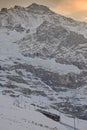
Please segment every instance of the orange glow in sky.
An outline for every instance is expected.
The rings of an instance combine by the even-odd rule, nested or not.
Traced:
[[[60,13],[67,16],[72,17],[78,20],[85,21],[87,21],[87,0],[61,0],[61,1],[57,6],[56,4],[55,8],[51,8],[58,13]]]
[[[28,6],[33,3],[36,3],[48,6],[49,8],[58,13],[62,14],[66,16],[71,17],[75,19],[83,21],[87,21],[87,0],[0,0],[0,8],[5,7],[9,8],[10,7],[14,6],[15,5]]]

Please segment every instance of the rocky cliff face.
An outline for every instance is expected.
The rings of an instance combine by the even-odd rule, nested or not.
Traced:
[[[40,5],[33,3],[33,4],[25,8],[20,6],[14,6],[14,8],[6,9],[8,8],[2,8],[0,12],[0,26],[14,26],[18,24],[22,24],[20,25],[27,28],[28,27],[37,27],[45,21],[47,21],[51,23],[53,23],[57,25],[59,25],[59,24],[63,26],[64,26],[70,30],[78,31],[79,33],[83,33],[85,32],[87,28],[87,24],[84,22],[78,22],[70,18],[65,17],[59,14],[57,14],[52,11],[47,7],[42,5]],[[87,33],[84,35],[86,35]]]
[[[87,89],[87,23],[82,22],[78,22],[74,20],[55,13],[51,11],[48,7],[43,6],[41,5],[33,4],[25,8],[24,7],[16,6],[13,8],[8,9],[4,8],[0,10],[0,86],[9,90],[10,89],[13,91],[11,95],[15,96],[15,94],[17,91],[28,96],[31,96],[32,99],[35,96],[41,96],[44,101],[44,97],[49,101],[48,105],[56,108],[60,106],[60,109],[66,107],[67,97],[70,101],[70,105],[71,109],[75,105],[79,106],[80,111],[83,117],[81,103],[83,106],[82,101],[87,99],[86,93]],[[77,92],[78,98],[76,96],[76,104],[72,103],[74,92]],[[11,94],[6,90],[1,91],[7,93]],[[85,106],[84,110],[86,109],[87,104],[85,101]],[[66,110],[67,113],[70,110]],[[84,116],[87,112],[85,111]],[[72,112],[69,113],[73,114]],[[78,90],[79,88],[79,94]],[[82,96],[81,94],[82,91]]]
[[[66,64],[72,64],[77,66],[81,69],[82,69],[86,70],[87,66],[87,39],[82,35],[75,32],[70,31],[63,27],[59,25],[57,26],[46,21],[44,21],[36,30],[36,32],[22,39],[19,43],[22,51],[24,55],[37,56],[47,58],[47,57],[54,58],[57,60],[55,61],[61,63]],[[31,47],[32,44],[32,49]],[[25,47],[27,46],[28,48]]]

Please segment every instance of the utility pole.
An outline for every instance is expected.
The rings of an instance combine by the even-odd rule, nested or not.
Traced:
[[[75,117],[74,115],[74,130],[76,130],[76,126]]]

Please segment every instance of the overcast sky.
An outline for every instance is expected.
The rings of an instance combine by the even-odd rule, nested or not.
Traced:
[[[49,7],[51,9],[58,13],[65,15],[69,17],[72,17],[78,20],[87,21],[87,0],[0,0],[0,8],[7,7],[7,8],[12,7],[15,5],[28,6],[32,3],[36,3],[45,5]]]

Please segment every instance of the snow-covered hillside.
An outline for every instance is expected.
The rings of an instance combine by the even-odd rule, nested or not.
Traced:
[[[25,130],[29,129],[30,130],[60,130],[58,129],[65,130],[73,130],[74,123],[73,116],[77,117],[76,118],[76,127],[80,130],[86,130],[87,126],[86,124],[87,116],[87,25],[86,23],[74,21],[74,20],[55,13],[48,8],[42,5],[32,4],[31,6],[24,8],[25,7],[16,6],[13,8],[8,9],[4,8],[0,11],[0,130],[21,130]],[[37,111],[38,107],[40,109],[44,109],[48,111],[53,113],[60,114],[61,112],[61,123],[56,122],[46,117]]]
[[[0,130],[7,130],[5,129],[14,130],[25,130],[23,129],[28,130],[60,130],[58,129],[65,130],[74,130],[73,126],[74,124],[74,120],[71,118],[64,116],[66,115],[61,114],[61,121],[60,123],[56,122],[51,119],[48,118],[42,114],[40,112],[36,111],[39,107],[31,105],[29,101],[28,102],[28,98],[27,101],[22,97],[21,96],[22,100],[18,99],[16,99],[6,96],[4,96],[0,94]],[[87,122],[82,120],[77,119],[75,120],[76,124],[76,129],[78,130],[82,130],[84,127],[84,130],[86,130],[87,128]],[[54,111],[56,114],[60,114],[56,111]],[[53,110],[49,110],[51,111],[53,112]],[[49,111],[48,109],[47,111]]]
[[[47,21],[51,23],[55,23],[54,24],[63,26],[69,30],[77,32],[81,34],[85,34],[83,35],[87,36],[87,31],[86,33],[87,27],[87,23],[83,22],[78,22],[70,18],[65,17],[59,14],[57,14],[51,11],[48,7],[41,5],[40,5],[33,3],[33,4],[25,8],[20,6],[16,6],[13,8],[8,9],[4,8],[1,9],[0,14],[0,26],[6,26],[10,28],[10,29],[14,28],[14,29],[18,27],[18,25],[20,25],[25,28],[33,30],[32,29],[33,27],[33,29],[37,27],[42,23],[45,21]]]

